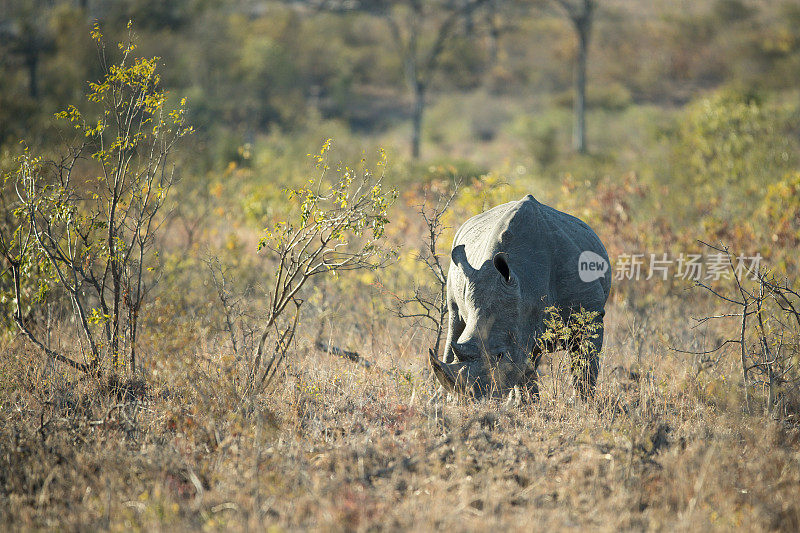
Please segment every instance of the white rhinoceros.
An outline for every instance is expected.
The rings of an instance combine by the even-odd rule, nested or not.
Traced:
[[[454,239],[447,283],[449,322],[443,362],[431,351],[430,360],[437,379],[448,390],[475,396],[501,396],[522,385],[534,394],[538,394],[537,366],[542,352],[563,347],[571,351],[574,384],[584,398],[593,394],[599,368],[599,353],[602,347],[604,307],[609,294],[611,277],[607,253],[596,233],[583,221],[545,205],[529,195],[519,200],[500,205],[467,220],[457,231]],[[594,337],[582,355],[570,339],[562,339],[562,343],[542,342],[547,309],[555,309],[566,325],[574,313],[585,310],[596,312]]]

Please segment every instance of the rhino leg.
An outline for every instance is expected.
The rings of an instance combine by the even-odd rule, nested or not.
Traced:
[[[524,375],[523,382],[523,387],[527,397],[532,402],[536,402],[539,400],[538,371],[531,366],[531,368],[527,369]]]
[[[543,352],[541,344],[535,344],[529,359],[526,362],[526,366],[524,371],[522,380],[520,383],[524,392],[524,396],[527,401],[534,402],[539,401],[539,390],[538,379],[539,381],[538,366]]]
[[[600,322],[600,326],[595,332],[598,336],[591,341],[591,346],[588,354],[582,353],[574,347],[569,349],[571,361],[573,383],[583,399],[585,400],[593,397],[599,372],[599,356],[603,343],[603,334],[602,315],[598,319]]]

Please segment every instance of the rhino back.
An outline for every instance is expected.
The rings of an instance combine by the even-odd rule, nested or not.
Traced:
[[[540,203],[533,196],[529,195],[520,200],[500,205],[469,219],[460,227],[455,236],[453,247],[464,245],[468,263],[478,270],[498,252],[507,253],[509,264],[520,279],[521,287],[528,301],[535,305],[556,305],[566,307],[582,306],[587,309],[602,310],[610,288],[610,273],[595,281],[586,284],[580,279],[578,271],[578,259],[582,251],[593,251],[608,261],[607,253],[599,238],[589,226],[577,218]]]
[[[551,275],[551,282],[557,295],[558,305],[572,307],[580,305],[587,309],[601,311],[609,295],[611,282],[610,264],[607,252],[600,239],[590,226],[578,218],[540,203],[541,216],[547,223],[554,266]],[[584,282],[579,276],[579,256],[586,251],[595,253],[605,260],[607,268],[603,276],[591,282]]]

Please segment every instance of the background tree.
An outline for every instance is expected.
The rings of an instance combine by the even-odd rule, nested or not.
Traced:
[[[411,89],[413,100],[411,149],[413,158],[419,158],[421,151],[421,137],[427,92],[439,66],[442,54],[451,39],[461,32],[466,32],[469,26],[463,23],[479,8],[488,3],[488,0],[452,0],[432,1],[410,0],[403,2],[388,2],[381,11],[388,24],[397,49],[402,58],[406,80]]]
[[[42,56],[53,50],[54,40],[48,22],[49,2],[33,1],[35,2],[24,2],[12,7],[7,14],[0,19],[0,39],[4,43],[5,52],[10,53],[17,58],[27,73],[28,83],[28,94],[31,99],[37,100],[40,94],[39,85],[39,68]]]
[[[573,148],[580,153],[586,153],[587,149],[586,132],[586,100],[587,66],[588,53],[594,16],[597,4],[597,0],[553,0],[556,6],[566,15],[574,29],[577,40],[577,55],[575,60],[574,87],[574,103]]]
[[[473,34],[475,29],[473,18],[478,9],[491,3],[491,0],[364,0],[353,2],[337,0],[311,0],[307,1],[290,1],[289,4],[302,5],[316,9],[340,12],[359,11],[383,18],[389,27],[395,48],[402,62],[405,79],[412,93],[412,127],[411,146],[412,158],[419,159],[421,151],[421,135],[427,95],[433,78],[439,69],[443,52],[456,36]]]

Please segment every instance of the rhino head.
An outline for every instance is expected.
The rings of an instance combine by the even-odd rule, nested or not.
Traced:
[[[531,311],[525,307],[520,280],[507,254],[499,251],[477,268],[472,267],[466,259],[465,246],[457,246],[452,253],[452,260],[448,282],[449,291],[458,292],[457,304],[450,307],[450,328],[445,348],[445,361],[440,361],[431,350],[430,361],[436,377],[446,390],[476,397],[502,397],[518,386],[529,384],[537,372],[531,358]]]

